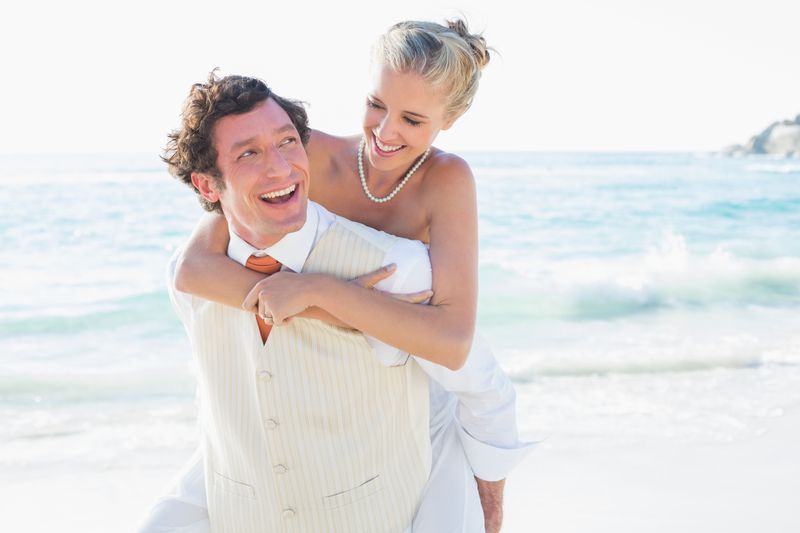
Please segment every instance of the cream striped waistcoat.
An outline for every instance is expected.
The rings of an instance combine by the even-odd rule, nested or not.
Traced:
[[[362,335],[308,319],[294,319],[287,325],[273,328],[266,345],[262,345],[254,315],[205,300],[195,305],[191,329],[193,345],[199,367],[206,478],[210,519],[214,533],[330,532],[347,533],[401,532],[410,525],[430,470],[429,405],[427,377],[411,357],[404,366],[386,367],[379,363]],[[304,265],[303,272],[325,272],[347,280],[378,268],[397,237],[339,218],[321,237]]]

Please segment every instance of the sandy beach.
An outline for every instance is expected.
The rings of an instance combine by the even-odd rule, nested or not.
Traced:
[[[678,444],[652,441],[626,447],[589,451],[559,450],[557,439],[548,439],[508,480],[506,494],[506,519],[503,531],[509,533],[621,533],[662,532],[705,533],[719,531],[730,533],[792,533],[800,530],[800,515],[796,507],[800,486],[800,408],[769,421],[759,437],[730,443],[702,444]],[[131,531],[162,486],[176,473],[170,461],[181,460],[178,454],[151,468],[130,468],[118,463],[86,472],[70,471],[53,472],[43,468],[5,472],[0,492],[5,522],[14,532],[106,533],[110,531]]]
[[[514,533],[540,532],[545,533],[659,533],[663,532],[702,533],[716,532],[739,533],[765,532],[786,533],[800,531],[800,513],[797,508],[800,491],[800,408],[765,424],[762,436],[738,442],[709,444],[679,444],[651,441],[637,446],[589,452],[559,451],[556,446],[543,446],[508,480],[505,532]]]

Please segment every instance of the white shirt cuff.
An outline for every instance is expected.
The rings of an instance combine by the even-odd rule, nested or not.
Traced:
[[[490,445],[476,439],[459,425],[459,436],[467,458],[475,476],[481,480],[490,481],[498,481],[506,478],[515,466],[519,464],[528,453],[532,450],[536,443],[518,443],[517,447],[503,448]]]

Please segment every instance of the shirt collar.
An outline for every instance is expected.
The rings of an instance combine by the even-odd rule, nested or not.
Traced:
[[[268,255],[275,259],[293,271],[300,272],[307,259],[315,240],[319,218],[316,206],[313,202],[308,202],[306,221],[302,228],[286,235],[279,241],[270,247],[260,250],[254,247],[233,232],[229,224],[229,231],[230,239],[227,254],[231,258],[244,266],[251,255],[263,256]]]

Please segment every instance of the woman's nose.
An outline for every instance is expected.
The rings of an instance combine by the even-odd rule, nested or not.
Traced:
[[[384,116],[377,129],[376,132],[379,138],[384,141],[391,141],[397,129],[392,118],[388,114]]]

